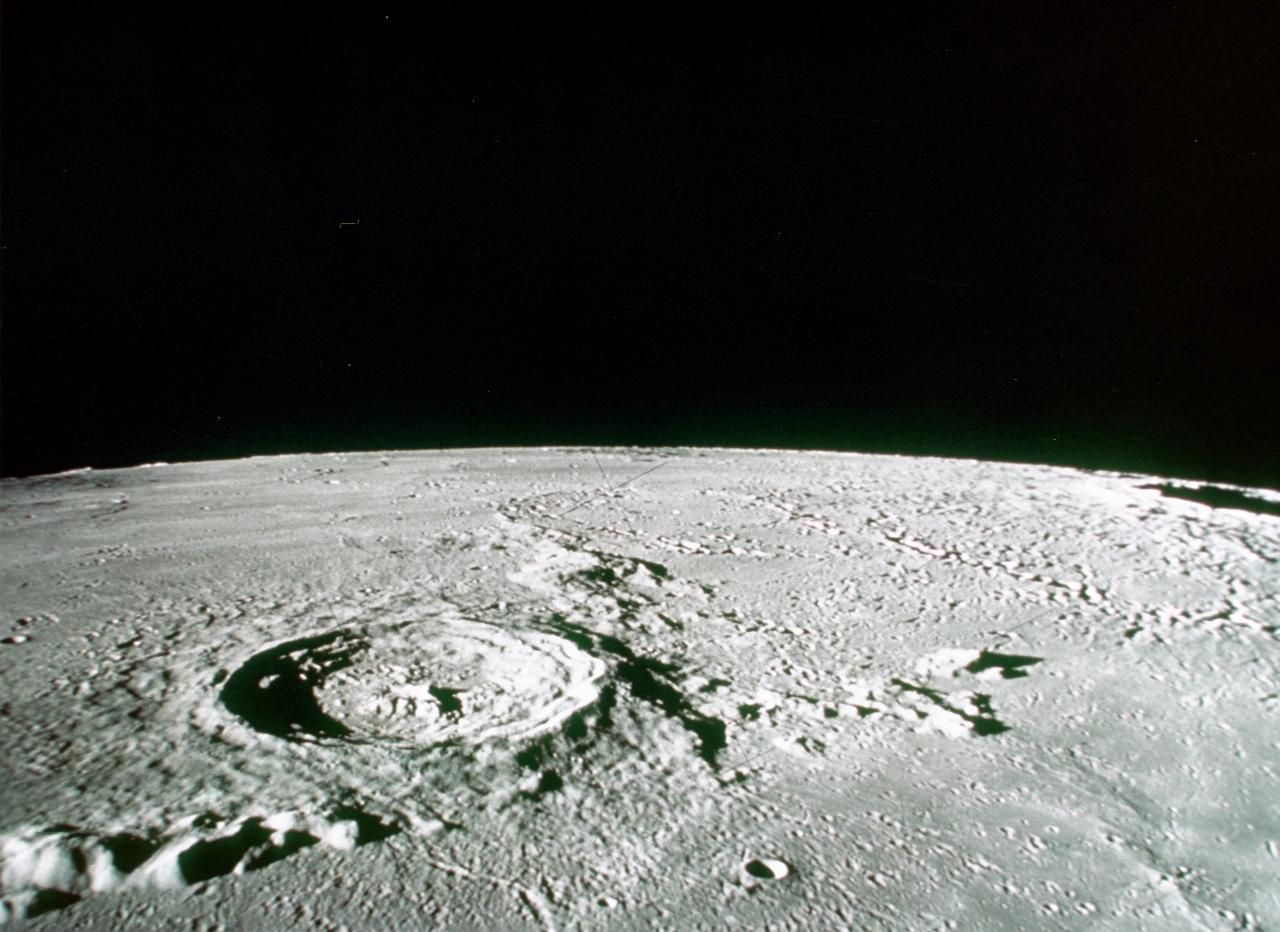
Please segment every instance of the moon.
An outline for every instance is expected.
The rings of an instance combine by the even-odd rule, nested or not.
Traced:
[[[287,456],[79,471],[2,482],[0,533],[0,918],[56,929],[373,928],[1265,928],[1280,925],[1280,646],[1280,493],[1126,474],[1003,463],[815,452],[678,448],[515,448]]]

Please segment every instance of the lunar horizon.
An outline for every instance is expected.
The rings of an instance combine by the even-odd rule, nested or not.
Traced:
[[[859,929],[1279,929],[1280,429],[1275,257],[1280,254],[1280,137],[1273,79],[1280,7],[1264,4],[992,4],[838,8],[838,15],[666,15],[647,8],[501,10],[386,3],[239,6],[10,4],[5,8],[0,481],[0,920],[35,929]]]

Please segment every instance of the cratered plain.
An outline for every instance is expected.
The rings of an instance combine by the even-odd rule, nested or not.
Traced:
[[[1280,685],[1279,493],[1125,474],[986,462],[759,449],[511,449],[284,456],[64,473],[3,482],[0,660],[0,895],[4,917],[56,929],[684,928],[1263,928],[1280,926]]]

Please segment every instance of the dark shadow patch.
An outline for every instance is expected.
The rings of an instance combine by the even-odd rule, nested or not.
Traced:
[[[596,717],[596,727],[602,731],[607,731],[612,728],[613,722],[612,713],[617,701],[617,691],[615,685],[611,683],[603,686],[600,691],[599,697],[595,705]]]
[[[1010,730],[1008,726],[997,720],[992,718],[977,718],[972,720],[975,735],[982,737],[992,736],[1001,734]]]
[[[1186,500],[1213,508],[1221,508],[1245,511],[1261,515],[1280,516],[1280,503],[1273,502],[1232,489],[1209,485],[1194,487],[1177,486],[1169,484],[1148,484],[1139,486],[1138,489],[1158,491],[1162,496]]]
[[[117,835],[105,837],[100,840],[100,845],[111,854],[114,865],[123,874],[131,873],[147,861],[158,848],[157,844],[149,840],[133,834],[123,833]]]
[[[718,753],[727,746],[727,726],[723,721],[709,716],[698,715],[693,717],[687,716],[683,718],[685,727],[697,737],[700,756],[712,767],[716,766]]]
[[[221,820],[217,813],[212,811],[207,811],[200,814],[192,820],[192,826],[201,829],[215,829],[221,824]]]
[[[298,830],[289,830],[277,835],[263,824],[263,819],[256,817],[244,820],[234,834],[195,842],[178,855],[177,862],[183,878],[190,885],[230,874],[238,870],[255,871],[279,862],[297,852],[318,844],[320,839],[310,833]],[[329,817],[335,822],[350,821],[356,824],[355,844],[359,846],[390,837],[400,831],[397,827],[353,806],[345,805],[332,810]]]
[[[318,837],[302,830],[271,831],[262,817],[253,817],[240,822],[232,834],[194,841],[177,855],[177,867],[184,882],[192,886],[240,871],[257,871],[321,842]],[[110,854],[114,867],[123,875],[130,875],[147,863],[160,847],[157,842],[139,835],[122,833],[97,838],[98,844]],[[350,821],[356,824],[356,846],[386,839],[399,832],[400,828],[348,803],[331,810],[328,816],[333,822]],[[59,910],[80,900],[80,896],[55,888],[45,888],[36,892],[24,915],[29,918]],[[223,824],[215,812],[205,812],[191,820],[191,827],[217,831]],[[55,825],[46,830],[82,840],[94,837],[69,825]],[[87,873],[87,860],[81,848],[72,848],[70,854],[77,871],[82,874]],[[444,826],[450,830],[462,828],[459,824],[446,821]]]
[[[989,694],[975,694],[972,701],[980,714],[970,720],[974,727],[975,734],[979,736],[988,736],[1000,734],[1010,730],[1008,726],[998,720],[991,706]]]
[[[655,616],[670,629],[677,631],[683,631],[685,627],[684,623],[661,612],[657,612]]]
[[[789,867],[781,862],[775,862],[771,863],[760,859],[752,859],[743,864],[743,871],[749,876],[763,880],[775,880],[786,876],[789,872]],[[774,864],[779,865],[775,868]]]
[[[331,811],[330,818],[334,821],[353,821],[357,827],[356,845],[359,846],[384,840],[399,833],[400,828],[393,823],[384,821],[379,818],[352,805],[346,804],[337,807]]]
[[[654,576],[658,578],[666,578],[670,575],[667,567],[659,563],[643,560],[637,560],[636,562],[643,566]]]
[[[983,650],[978,658],[965,667],[966,671],[977,674],[990,669],[1000,669],[1001,677],[1008,679],[1025,677],[1029,675],[1020,668],[1041,663],[1044,658],[1022,655],[1003,654]]]
[[[550,623],[557,633],[564,637],[581,650],[591,653],[595,645],[595,641],[592,636],[582,631],[567,621],[563,615],[556,613],[551,616]]]
[[[975,734],[983,737],[1001,734],[1011,729],[996,718],[990,703],[990,696],[983,694],[976,694],[973,698],[977,710],[976,714],[958,708],[947,701],[946,695],[936,690],[915,684],[899,678],[894,678],[890,682],[903,689],[924,696],[941,708],[954,714],[966,721],[972,726]]]
[[[555,614],[549,624],[555,632],[568,638],[582,649],[596,656],[603,652],[620,659],[614,668],[615,677],[626,683],[632,695],[661,709],[665,714],[676,719],[695,736],[699,755],[713,768],[717,766],[717,754],[726,747],[726,726],[723,721],[698,712],[688,698],[672,681],[680,669],[678,665],[638,655],[624,642],[615,636],[589,632]],[[603,729],[610,725],[609,716],[615,697],[611,687],[604,687],[595,707],[599,716],[597,726]]]
[[[63,909],[79,901],[81,897],[73,893],[57,889],[41,889],[35,895],[26,909],[26,918],[34,918],[47,913]]]
[[[826,749],[826,744],[819,739],[806,736],[801,736],[795,740],[798,744],[808,752],[814,754],[822,754]]]
[[[755,721],[759,719],[762,706],[758,704],[739,704],[738,708],[739,716],[746,720]]]
[[[545,734],[522,748],[515,755],[515,762],[524,770],[540,770],[550,763],[567,746],[577,753],[586,750],[595,742],[595,735],[608,731],[612,726],[612,710],[616,702],[616,688],[612,683],[603,685],[597,698],[594,702],[571,713],[561,727],[558,733]]]
[[[275,863],[299,851],[317,844],[320,840],[309,833],[297,830],[290,830],[283,833],[282,843],[269,845],[258,851],[250,853],[245,862],[245,869],[249,871],[260,869]]]
[[[253,656],[228,677],[220,693],[223,706],[260,732],[291,740],[308,740],[348,737],[350,730],[321,710],[314,693],[330,675],[352,665],[356,655],[368,647],[366,642],[340,631],[324,635],[287,642]]]
[[[524,769],[531,770],[540,768],[545,760],[550,757],[550,739],[543,739],[524,748],[516,754],[515,759],[517,764]]]
[[[591,582],[599,583],[608,586],[612,586],[619,583],[619,578],[613,569],[607,566],[598,566],[582,571],[576,574],[578,578]]]
[[[521,795],[527,799],[536,800],[550,793],[559,792],[564,786],[564,781],[555,770],[546,770],[541,776],[537,785],[533,790],[523,791]]]
[[[678,719],[697,739],[699,755],[711,766],[715,768],[717,753],[725,747],[726,725],[721,721],[695,711],[680,690],[664,679],[662,675],[675,669],[672,665],[633,656],[618,666],[616,673],[626,683],[637,698],[657,706],[668,716]]]
[[[442,687],[429,687],[429,693],[436,700],[440,713],[444,715],[462,715],[462,703],[458,697],[464,690],[453,689]]]
[[[267,845],[272,833],[263,826],[260,818],[247,819],[234,835],[194,843],[178,855],[177,864],[184,879],[189,885],[231,874],[252,848]]]

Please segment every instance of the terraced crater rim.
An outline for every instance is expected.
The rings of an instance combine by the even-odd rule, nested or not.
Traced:
[[[227,677],[218,696],[226,709],[260,733],[298,742],[346,741],[424,747],[501,739],[519,741],[558,727],[572,713],[596,700],[607,665],[564,637],[541,631],[508,628],[464,618],[434,618],[346,627],[274,644],[252,655]]]

